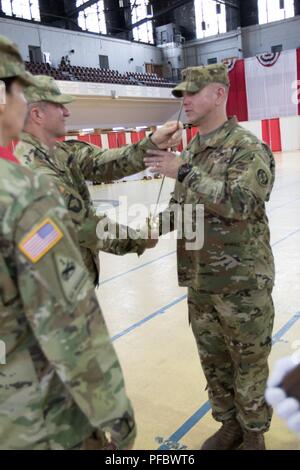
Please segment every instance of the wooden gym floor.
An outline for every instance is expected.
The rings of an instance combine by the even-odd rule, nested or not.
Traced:
[[[101,253],[101,274],[98,295],[113,341],[123,368],[128,392],[134,406],[138,428],[135,449],[199,449],[203,441],[220,426],[212,418],[205,388],[206,384],[200,365],[194,339],[187,318],[186,290],[177,286],[175,242],[174,235],[171,240],[160,240],[157,246],[139,258],[134,253],[122,257]],[[284,154],[276,153],[277,170],[275,186],[267,209],[270,222],[272,244],[276,263],[276,284],[273,292],[276,314],[273,336],[274,345],[270,360],[270,366],[278,358],[290,354],[300,347],[300,152],[290,152]],[[118,213],[126,214],[126,204],[143,203],[148,207],[156,202],[161,179],[148,181],[131,181],[108,185],[90,186],[91,192],[99,211],[105,211],[114,219]],[[300,438],[288,431],[283,422],[273,416],[271,429],[266,435],[267,449],[300,449]],[[166,179],[160,203],[162,208],[167,204],[174,181]],[[119,196],[123,198],[118,206]]]

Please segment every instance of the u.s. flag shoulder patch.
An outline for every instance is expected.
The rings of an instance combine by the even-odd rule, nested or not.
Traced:
[[[39,224],[34,227],[21,241],[18,246],[20,250],[32,263],[36,263],[38,261],[58,243],[63,237],[63,233],[58,227],[50,218],[46,218]]]

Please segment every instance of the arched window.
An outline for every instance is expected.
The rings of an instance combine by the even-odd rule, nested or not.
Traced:
[[[210,36],[215,35],[226,32],[226,13],[225,4],[219,3],[214,0],[194,0],[195,13],[196,23],[196,32],[197,38],[204,38]]]
[[[2,10],[6,15],[19,17],[20,18],[28,19],[38,21],[40,21],[40,15],[39,4],[38,0],[2,0]]]
[[[105,17],[104,8],[104,1],[100,0],[91,6],[79,12],[78,19],[78,23],[81,28],[88,31],[93,32],[105,34],[107,33]],[[76,0],[76,7],[83,5],[87,1],[80,0]]]
[[[258,0],[258,4],[259,24],[263,24],[288,18],[295,16],[294,0]]]
[[[131,0],[131,15],[133,24],[147,17],[152,18],[153,15],[151,10],[152,10],[149,6],[149,0]],[[153,44],[154,42],[153,33],[153,29],[152,20],[150,20],[137,27],[133,28],[133,37],[135,41],[139,41]]]

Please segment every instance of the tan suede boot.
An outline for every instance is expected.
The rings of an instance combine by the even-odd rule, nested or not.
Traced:
[[[244,431],[244,436],[243,441],[242,450],[266,450],[264,438],[264,436],[262,432],[249,431]]]
[[[200,450],[230,450],[237,449],[243,441],[243,432],[239,423],[234,419],[232,419],[227,421],[223,422],[222,427],[218,431],[205,441]]]

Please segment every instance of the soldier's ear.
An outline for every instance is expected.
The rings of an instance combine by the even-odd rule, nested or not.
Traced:
[[[40,107],[38,103],[33,103],[28,105],[28,113],[32,121],[38,124],[41,123],[42,120],[44,116],[43,109],[44,108]]]
[[[218,85],[215,90],[217,97],[216,101],[216,105],[221,105],[223,103],[227,96],[227,92],[225,87],[222,85]]]

